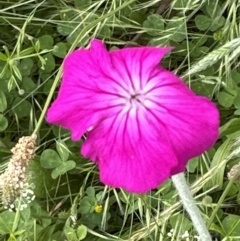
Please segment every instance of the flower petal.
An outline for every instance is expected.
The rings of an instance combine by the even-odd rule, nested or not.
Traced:
[[[132,48],[127,48],[119,50],[115,50],[110,53],[113,63],[116,67],[115,71],[118,75],[123,77],[119,80],[124,80],[125,84],[127,84],[129,92],[129,87],[132,87],[132,89],[138,90],[144,87],[150,76],[154,68],[159,67],[158,65],[166,53],[168,53],[174,47],[158,47],[160,48],[152,47],[136,47]]]
[[[219,113],[215,105],[211,101],[204,97],[197,96],[192,92],[188,88],[185,84],[183,86],[183,81],[169,71],[161,69],[158,75],[159,84],[151,92],[151,103],[154,103],[148,109],[149,114],[158,119],[160,125],[165,126],[164,134],[167,134],[169,143],[171,146],[179,161],[179,165],[172,171],[172,175],[185,170],[185,166],[189,159],[199,155],[211,147],[216,141],[219,134],[218,130],[219,124]],[[155,127],[161,132],[162,128]]]
[[[110,92],[114,91],[108,82],[115,81],[108,77],[106,70],[111,67],[111,60],[108,53],[103,45],[101,41],[96,40],[91,42],[91,49],[89,50],[82,49],[75,51],[67,56],[64,62],[63,71],[63,78],[57,99],[56,99],[47,112],[47,121],[64,127],[72,131],[72,140],[78,140],[89,127],[96,125],[97,122],[107,114],[108,106],[112,99],[117,99],[112,95],[107,95],[104,97],[106,91]]]
[[[155,132],[155,128],[148,120],[147,113],[141,110],[134,110],[129,113],[123,110],[116,115],[104,120],[89,133],[88,138],[83,145],[81,151],[83,155],[98,162],[100,170],[100,178],[102,182],[113,187],[118,187],[123,188],[131,192],[140,193],[146,192],[153,188],[155,188],[161,183],[170,177],[172,168],[177,167],[178,162],[176,157],[169,146],[160,140],[158,133]]]

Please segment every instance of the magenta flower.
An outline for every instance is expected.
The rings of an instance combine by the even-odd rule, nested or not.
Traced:
[[[200,154],[211,147],[218,138],[219,114],[214,104],[204,97],[197,96],[185,85],[183,81],[172,73],[159,66],[159,62],[171,48],[167,47],[160,48],[156,47],[135,47],[112,51],[108,52],[100,40],[92,40],[90,49],[80,49],[73,52],[65,58],[63,70],[63,78],[58,96],[48,111],[47,116],[47,121],[64,127],[71,130],[73,140],[79,140],[84,133],[88,131],[87,139],[82,146],[81,153],[94,161],[99,165],[100,173],[100,178],[102,182],[113,187],[120,187],[132,192],[143,193],[156,187],[172,175],[184,171],[185,166],[189,159]]]

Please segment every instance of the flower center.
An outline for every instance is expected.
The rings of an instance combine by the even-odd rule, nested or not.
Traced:
[[[129,98],[128,96],[128,101],[131,107],[139,107],[144,105],[145,98],[144,94],[138,93],[132,93],[134,94],[130,94]]]
[[[141,98],[140,94],[137,93],[135,94],[130,95],[130,101],[136,101],[140,103],[141,103]]]

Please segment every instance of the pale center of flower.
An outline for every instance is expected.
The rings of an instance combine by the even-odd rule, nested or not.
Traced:
[[[127,111],[132,110],[140,110],[140,108],[143,112],[147,108],[152,105],[152,91],[151,93],[152,86],[147,86],[147,84],[146,84],[143,86],[139,86],[139,83],[138,86],[130,85],[125,86],[125,88],[118,89],[118,93],[121,98],[118,99],[120,104],[121,103],[124,104],[125,108],[123,108]]]
[[[139,107],[144,105],[145,97],[145,95],[141,93],[140,93],[136,92],[138,93],[133,93],[129,95],[128,100],[129,105],[132,107]]]

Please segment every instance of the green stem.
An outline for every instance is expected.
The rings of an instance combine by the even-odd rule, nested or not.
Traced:
[[[210,226],[213,222],[213,220],[217,212],[224,201],[229,191],[237,177],[239,176],[240,170],[237,170],[239,171],[233,176],[224,190],[224,191],[221,196],[216,206],[211,215],[207,224],[208,227],[210,227]]]
[[[46,114],[47,110],[49,106],[54,93],[57,86],[62,73],[62,66],[61,66],[53,83],[47,98],[44,106],[38,121],[33,132],[33,134],[37,134],[37,133],[39,130]]]

